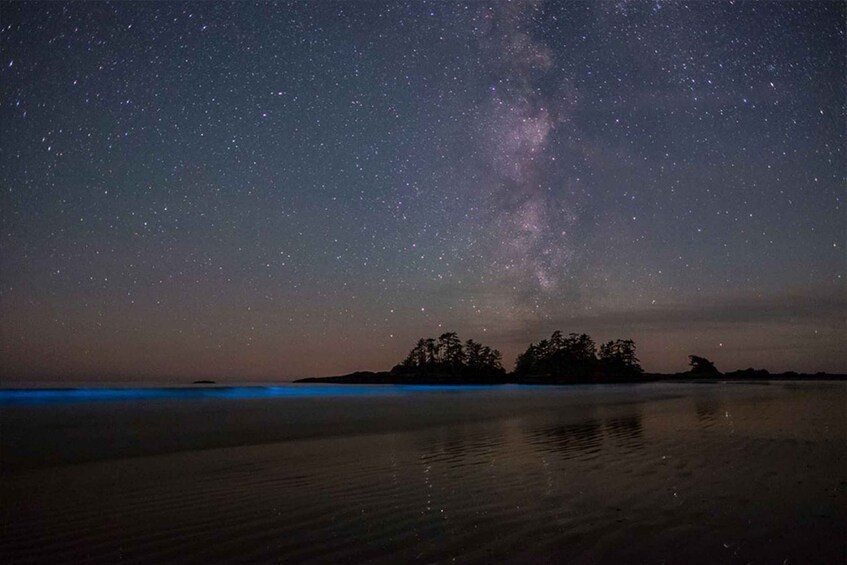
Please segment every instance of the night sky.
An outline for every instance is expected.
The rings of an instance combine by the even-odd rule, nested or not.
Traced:
[[[590,333],[597,341],[631,337],[646,371],[687,370],[687,354],[707,356],[723,371],[751,366],[778,371],[847,371],[845,275],[845,2],[320,2],[293,3],[16,2],[0,4],[0,175],[2,226],[0,237],[0,373],[4,379],[282,379],[391,368],[419,339],[451,330],[502,350],[507,368],[526,346],[558,330]]]

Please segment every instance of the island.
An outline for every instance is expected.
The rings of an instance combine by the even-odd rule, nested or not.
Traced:
[[[389,371],[361,371],[338,376],[302,378],[293,382],[302,383],[460,385],[523,384],[613,384],[679,380],[709,382],[718,381],[811,380],[847,380],[847,375],[826,373],[771,373],[767,370],[751,368],[729,372],[720,372],[713,362],[701,356],[689,355],[690,371],[678,373],[648,373],[643,370],[637,357],[635,341],[628,339],[615,339],[597,346],[594,340],[586,333],[570,333],[566,335],[557,329],[549,338],[531,344],[516,360],[514,369],[509,373],[502,367],[502,357],[499,351],[470,339],[463,343],[456,332],[446,332],[435,338],[421,338],[403,361],[396,365]]]

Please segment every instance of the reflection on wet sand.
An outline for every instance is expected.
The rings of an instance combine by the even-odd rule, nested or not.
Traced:
[[[57,562],[130,560],[148,562],[425,562],[604,563],[839,562],[847,549],[845,385],[835,384],[823,388],[697,385],[682,394],[682,388],[661,386],[581,389],[517,390],[364,403],[315,402],[291,419],[300,425],[333,417],[341,422],[341,408],[362,407],[379,416],[358,424],[360,433],[169,453],[16,470],[0,480],[1,553],[8,561]],[[294,404],[240,403],[244,417],[294,407]],[[182,420],[182,431],[207,420],[167,411],[159,424]],[[203,439],[184,432],[179,441],[188,447]]]
[[[602,420],[594,419],[576,423],[536,428],[527,431],[527,442],[541,451],[558,454],[567,458],[574,457],[585,458],[597,453],[603,448],[605,442],[610,442],[618,447],[634,449],[643,447],[643,429],[641,414],[632,414],[626,416],[608,417]]]
[[[573,424],[557,425],[532,430],[527,432],[527,439],[529,444],[544,452],[557,454],[567,457],[581,457],[598,451],[602,441],[603,426],[599,420],[591,420]]]
[[[696,416],[699,422],[706,427],[713,425],[721,411],[720,403],[716,399],[710,398],[703,399],[698,399],[695,403],[695,410]]]
[[[621,447],[635,449],[643,447],[643,431],[642,418],[639,413],[634,415],[612,418],[608,418],[604,421],[606,433],[615,443]]]
[[[416,441],[419,445],[422,452],[421,461],[442,463],[452,468],[487,464],[497,453],[503,449],[506,439],[503,432],[494,426],[490,426],[485,431],[479,431],[465,427],[450,427],[436,428],[423,435]]]

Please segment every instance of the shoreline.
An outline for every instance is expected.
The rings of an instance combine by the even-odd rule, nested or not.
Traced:
[[[502,384],[552,386],[576,385],[637,384],[658,382],[703,383],[783,381],[800,381],[804,382],[819,381],[847,381],[847,374],[833,373],[804,373],[788,372],[771,374],[766,371],[753,371],[747,370],[716,375],[700,376],[689,373],[646,373],[634,378],[610,378],[601,380],[554,378],[549,377],[517,378],[507,374],[503,379],[491,380],[459,380],[456,376],[447,374],[423,374],[360,371],[344,375],[324,377],[310,377],[291,381],[296,384],[357,384],[410,385],[408,384],[457,386],[478,385],[498,385]]]
[[[536,386],[605,385],[664,383],[695,384],[786,382],[832,382],[847,381],[847,374],[835,373],[776,373],[765,376],[736,376],[732,374],[704,377],[694,376],[688,373],[666,374],[645,374],[639,379],[579,380],[555,380],[551,381],[507,378],[496,381],[481,381],[451,380],[448,376],[438,375],[433,378],[426,375],[392,375],[388,372],[356,372],[347,375],[312,377],[283,381],[240,381],[188,382],[168,381],[164,382],[136,381],[37,381],[5,382],[0,387],[0,395],[24,391],[55,392],[86,391],[146,391],[165,390],[189,395],[204,391],[249,390],[283,388],[293,385],[313,384],[318,385],[387,385],[433,387],[454,387],[512,385]]]

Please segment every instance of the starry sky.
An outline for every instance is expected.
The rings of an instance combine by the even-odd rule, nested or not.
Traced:
[[[271,380],[391,368],[421,338],[451,331],[501,349],[508,369],[517,353],[557,329],[590,333],[597,341],[631,337],[646,371],[686,371],[688,353],[709,357],[722,371],[752,366],[777,371],[847,371],[845,273],[845,2],[574,2],[400,2],[3,2],[0,6],[0,214],[0,375],[7,379],[102,380],[222,379]]]

